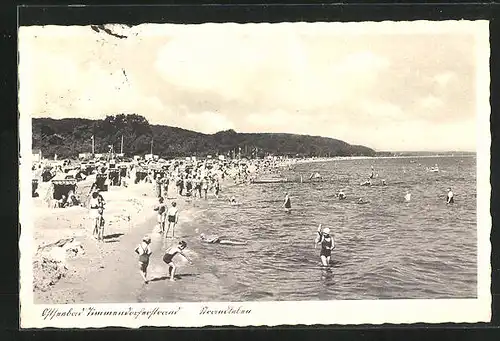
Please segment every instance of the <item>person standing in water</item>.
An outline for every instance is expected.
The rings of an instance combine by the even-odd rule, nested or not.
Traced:
[[[163,261],[169,266],[169,270],[168,273],[170,277],[170,281],[175,281],[175,273],[177,268],[174,262],[173,261],[174,256],[178,254],[184,257],[191,265],[193,264],[191,260],[183,253],[183,250],[187,247],[187,243],[185,241],[181,241],[177,246],[172,247],[167,250],[163,257]]]
[[[290,212],[291,208],[291,200],[287,192],[285,194],[284,204],[283,202],[282,208],[283,206],[285,209],[285,211]]]
[[[452,188],[448,188],[447,200],[447,204],[453,204],[454,202],[454,194],[451,189]]]
[[[166,239],[169,231],[172,226],[172,238],[174,238],[174,230],[178,221],[178,210],[176,206],[176,202],[172,202],[172,207],[169,208],[167,213],[168,227],[165,235]]]
[[[371,172],[369,178],[370,179],[374,179],[375,174],[374,173],[374,168],[375,167],[371,166]]]
[[[322,225],[320,224],[317,231],[318,235],[315,242],[315,249],[318,244],[321,244],[320,258],[323,266],[330,266],[331,251],[335,248],[335,244],[334,240],[330,235],[330,229],[328,228],[322,229]]]
[[[147,268],[149,264],[149,260],[152,253],[150,246],[151,240],[150,236],[145,236],[140,244],[136,247],[134,251],[139,255],[139,263],[140,273],[145,283],[148,283],[147,276]]]

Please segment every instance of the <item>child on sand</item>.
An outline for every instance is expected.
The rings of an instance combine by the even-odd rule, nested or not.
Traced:
[[[151,240],[150,236],[145,236],[142,241],[141,244],[138,245],[134,251],[139,255],[139,261],[140,273],[145,283],[148,283],[147,276],[147,268],[149,264],[149,260],[152,253],[150,246]]]
[[[167,250],[163,257],[163,261],[169,266],[169,271],[170,281],[175,281],[175,276],[176,266],[174,262],[173,261],[174,256],[178,254],[184,257],[191,265],[193,264],[191,260],[183,253],[183,250],[187,247],[187,243],[185,241],[181,241],[177,246],[172,247]]]

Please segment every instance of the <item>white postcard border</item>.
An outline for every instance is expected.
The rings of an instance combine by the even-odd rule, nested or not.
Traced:
[[[490,157],[489,52],[489,23],[485,21],[450,21],[450,26],[463,28],[466,32],[476,31],[477,37],[477,171],[478,283],[478,299],[438,300],[372,300],[338,301],[262,302],[239,302],[159,303],[42,305],[33,303],[33,280],[32,257],[35,249],[32,237],[33,222],[29,214],[32,210],[31,195],[31,123],[29,98],[31,94],[29,84],[21,83],[19,93],[20,169],[19,173],[21,234],[20,239],[20,288],[21,328],[55,327],[60,328],[78,328],[118,326],[133,328],[143,326],[193,327],[230,325],[237,326],[258,326],[334,324],[370,324],[397,323],[488,322],[491,317],[491,275],[490,256],[491,252],[490,237],[491,224],[490,209]],[[410,30],[414,33],[415,29],[430,33],[437,33],[427,21],[418,21]],[[351,24],[337,25],[348,32],[355,32],[366,28],[361,23]],[[20,80],[30,73],[30,65],[20,64]],[[382,31],[388,27],[393,28],[393,23],[378,23]],[[404,28],[397,33],[405,33]]]

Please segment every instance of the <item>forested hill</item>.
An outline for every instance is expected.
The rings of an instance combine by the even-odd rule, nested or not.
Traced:
[[[113,145],[115,152],[120,152],[121,143],[123,135],[123,151],[127,156],[148,154],[151,149],[151,141],[153,141],[153,153],[165,158],[184,156],[199,156],[223,154],[232,156],[234,152],[249,157],[256,156],[260,157],[270,154],[279,155],[328,156],[375,155],[374,150],[363,146],[354,146],[339,140],[315,136],[275,133],[238,133],[232,130],[223,131],[215,134],[204,134],[170,126],[150,125],[144,117],[135,114],[129,115],[108,116],[102,120],[95,120],[71,118],[57,120],[48,118],[34,118],[32,122],[33,126],[32,136],[33,142],[33,149],[40,149],[44,157],[52,158],[56,154],[60,157],[77,157],[79,153],[91,152],[92,136],[95,140],[95,153],[106,153],[109,149],[109,145]]]

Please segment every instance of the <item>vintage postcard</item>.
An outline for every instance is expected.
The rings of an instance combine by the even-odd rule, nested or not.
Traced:
[[[166,326],[181,327],[223,326],[334,325],[464,322],[489,321],[491,315],[490,272],[490,173],[489,36],[488,21],[389,22],[172,25],[168,24],[63,26],[27,26],[19,28],[20,216],[20,303],[22,328],[61,328]]]

